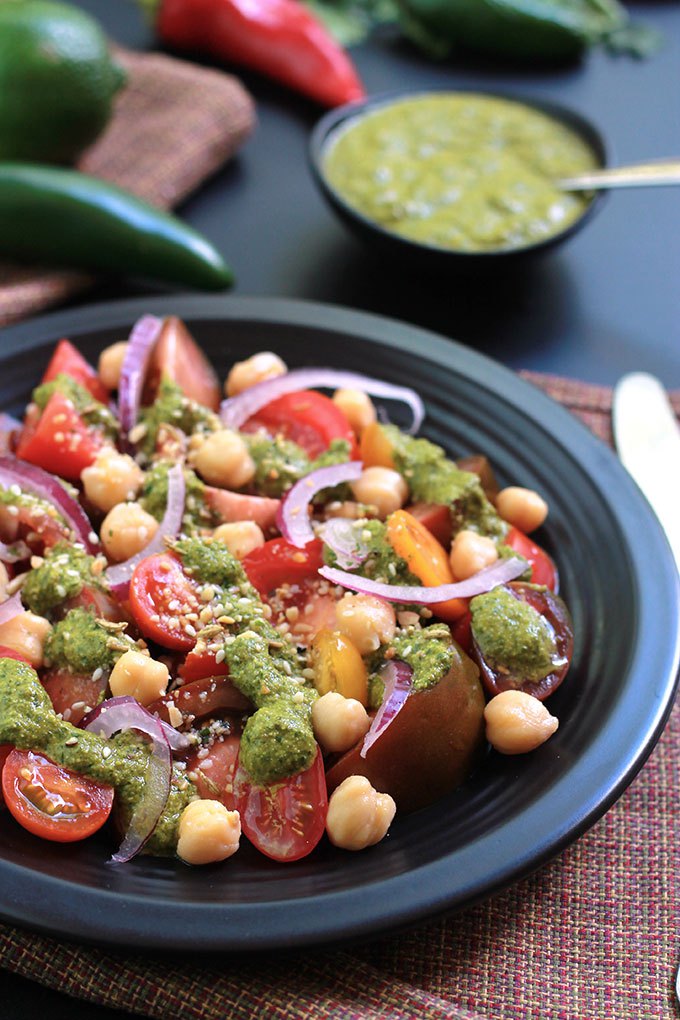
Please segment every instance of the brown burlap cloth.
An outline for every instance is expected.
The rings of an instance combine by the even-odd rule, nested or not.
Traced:
[[[114,114],[104,133],[79,162],[78,169],[117,184],[162,209],[171,209],[232,156],[254,127],[255,113],[251,97],[235,77],[158,54],[139,54],[116,48],[115,54],[128,73],[128,82],[117,98]],[[94,279],[83,273],[33,269],[0,263],[0,327],[58,304],[93,285]]]
[[[290,957],[256,956],[205,964],[199,959],[159,961],[139,955],[86,948],[0,925],[0,963],[7,969],[72,996],[150,1017],[180,1020],[249,1020],[253,1018],[328,1020],[379,1020],[446,1020],[670,1020],[679,1016],[673,994],[674,970],[680,958],[678,919],[680,911],[678,824],[680,817],[680,705],[676,705],[666,730],[639,776],[609,812],[587,833],[547,866],[486,902],[457,915],[434,920],[411,932],[336,951],[308,950]],[[611,440],[611,390],[562,379],[525,373],[526,377],[576,413],[602,438]],[[676,413],[680,413],[679,392],[673,396]]]

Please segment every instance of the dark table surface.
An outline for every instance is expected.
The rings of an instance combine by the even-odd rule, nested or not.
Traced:
[[[669,387],[680,388],[680,190],[671,187],[612,193],[599,215],[565,246],[513,277],[491,280],[432,279],[384,262],[344,231],[316,192],[305,157],[310,129],[320,114],[316,107],[253,75],[241,75],[257,102],[259,128],[235,161],[181,206],[181,215],[210,238],[234,266],[238,279],[235,293],[301,298],[368,310],[424,326],[481,350],[511,367],[561,374],[610,385],[625,371],[652,371]],[[470,87],[546,98],[568,105],[594,120],[606,136],[617,163],[680,156],[680,6],[675,2],[630,3],[631,14],[662,32],[665,46],[645,62],[596,52],[581,63],[559,68],[528,69],[469,60],[433,64],[385,32],[353,52],[368,93],[426,87]],[[3,1017],[32,1017],[49,1010],[52,1020],[122,1016],[117,1012],[84,1005],[3,973],[0,977]],[[105,0],[75,0],[100,20],[115,40],[135,49],[150,49],[154,38],[133,3]],[[142,295],[151,291],[134,285],[103,285],[80,303]]]

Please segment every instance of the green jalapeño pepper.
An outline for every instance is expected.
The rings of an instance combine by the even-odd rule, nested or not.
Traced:
[[[233,282],[232,273],[220,254],[207,239],[177,218],[155,208],[116,186],[76,171],[33,164],[0,162],[0,255],[17,261],[143,277],[205,290],[222,290]]]
[[[541,61],[572,59],[591,45],[603,42],[612,48],[642,55],[654,48],[657,41],[650,32],[640,26],[631,25],[626,11],[617,0],[397,0],[403,31],[431,55],[443,57],[456,47],[518,59]]]

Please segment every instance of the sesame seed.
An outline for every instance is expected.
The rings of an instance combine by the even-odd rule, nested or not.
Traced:
[[[65,741],[65,746],[69,747],[76,746],[78,743],[78,739],[76,736],[72,736]]]
[[[107,747],[104,747],[102,751],[102,755],[104,759],[107,759],[111,754],[112,753],[111,748]]]
[[[195,628],[190,624],[186,624],[184,627],[184,631],[187,635],[191,637],[195,637],[197,632]]]

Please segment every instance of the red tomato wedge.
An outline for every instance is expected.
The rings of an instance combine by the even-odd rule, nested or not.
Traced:
[[[147,373],[144,391],[144,403],[152,403],[157,392],[161,379],[165,377],[178,384],[187,397],[215,411],[219,408],[221,394],[219,381],[213,369],[181,320],[174,315],[166,318],[160,335],[154,347]]]
[[[283,862],[295,861],[309,854],[319,842],[324,832],[327,812],[327,797],[322,754],[319,750],[310,769],[284,781],[264,787],[253,785],[245,771],[239,764],[234,779],[235,802],[240,814],[243,832],[262,853],[275,860]]]
[[[4,645],[0,645],[0,658],[9,658],[26,663],[31,666],[30,661],[20,653],[9,647]]]
[[[198,594],[199,585],[184,572],[180,559],[171,553],[159,553],[142,560],[135,569],[130,583],[129,596],[131,611],[142,634],[166,648],[189,651],[196,642],[196,630],[191,622],[185,619],[185,613],[199,613],[203,607]]]
[[[157,715],[165,721],[172,723],[170,709],[173,704],[183,715],[181,726],[212,715],[220,715],[225,712],[241,713],[251,707],[251,703],[234,685],[230,679],[224,676],[214,676],[201,678],[185,684],[147,706],[150,712]]]
[[[204,494],[205,502],[225,523],[243,521],[253,521],[266,533],[275,527],[277,513],[280,505],[280,500],[268,497],[253,496],[234,492],[229,490],[206,486]]]
[[[242,564],[250,581],[264,599],[284,584],[299,584],[308,579],[316,578],[319,570],[323,565],[323,543],[317,538],[301,549],[282,538],[274,538],[244,557]]]
[[[59,392],[54,392],[34,427],[27,426],[22,433],[17,449],[17,456],[67,480],[77,482],[83,469],[91,465],[104,444],[104,439],[100,432],[89,427],[82,419],[69,399]]]
[[[91,675],[75,675],[66,669],[51,669],[42,676],[42,682],[49,696],[55,711],[73,725],[77,726],[87,713],[98,704],[105,689],[107,681],[105,675],[94,681]]]
[[[54,763],[42,755],[34,752],[14,749],[7,758],[2,771],[2,788],[6,805],[15,819],[30,832],[42,838],[58,842],[72,842],[86,838],[101,828],[110,815],[114,797],[113,788],[79,775]]]
[[[14,749],[13,745],[6,743],[4,744],[0,744],[0,774],[8,757]],[[5,807],[5,803],[1,783],[0,784],[0,807]]]
[[[230,810],[236,809],[236,799],[234,791],[234,781],[241,737],[232,734],[217,738],[204,754],[202,750],[192,752],[187,761],[187,772],[193,780],[201,798],[218,800]]]
[[[57,345],[43,377],[42,383],[51,382],[58,374],[66,374],[89,391],[94,398],[104,404],[109,404],[109,392],[103,384],[94,368],[67,339],[62,339]]]
[[[447,551],[450,547],[452,536],[452,524],[450,508],[445,505],[420,502],[406,506],[405,510],[428,530]]]
[[[334,439],[346,439],[350,447],[350,459],[358,459],[358,449],[354,433],[345,415],[330,398],[315,391],[305,390],[286,394],[274,400],[261,409],[243,425],[243,431],[252,433],[262,428],[272,435],[281,435],[295,442],[304,449],[311,458],[315,458],[326,450]]]
[[[559,578],[557,568],[550,556],[538,545],[517,528],[511,527],[503,542],[529,561],[532,569],[531,583],[545,586],[555,593],[559,592]]]

